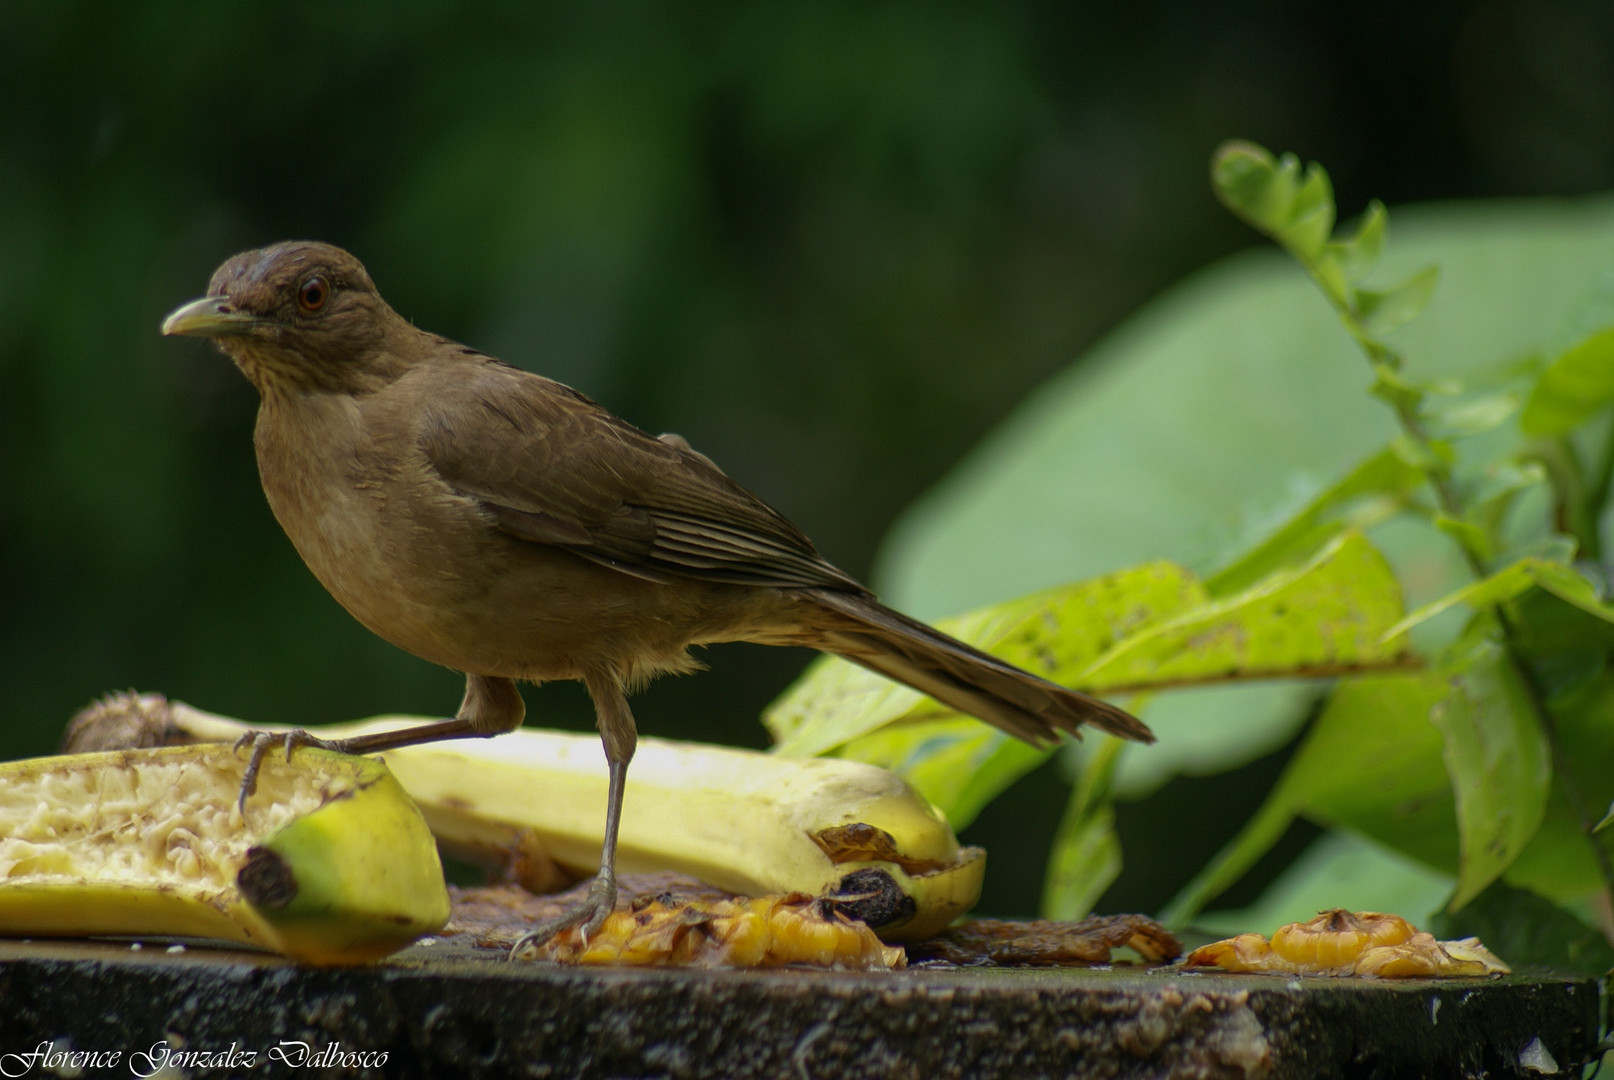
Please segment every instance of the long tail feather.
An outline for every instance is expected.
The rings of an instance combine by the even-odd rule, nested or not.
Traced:
[[[960,711],[975,716],[1038,747],[1054,744],[1060,731],[1075,733],[1082,724],[1091,724],[1122,738],[1151,743],[1155,737],[1148,727],[1123,710],[1101,700],[1058,685],[998,659],[889,608],[864,595],[825,589],[802,589],[800,595],[835,615],[821,625],[826,638],[815,645],[919,690]]]

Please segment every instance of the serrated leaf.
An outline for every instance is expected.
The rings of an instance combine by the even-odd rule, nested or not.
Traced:
[[[1273,233],[1290,219],[1298,189],[1299,162],[1292,154],[1275,159],[1268,150],[1252,143],[1233,141],[1223,144],[1213,156],[1211,169],[1213,189],[1221,201],[1237,215],[1264,232]]]
[[[1356,291],[1357,313],[1366,331],[1374,337],[1381,338],[1414,319],[1426,309],[1439,280],[1439,266],[1428,266],[1392,288],[1382,291],[1362,289]]]
[[[1354,530],[1337,538],[1305,565],[1278,572],[1248,589],[1160,623],[1124,640],[1077,676],[1074,684],[1099,693],[1236,679],[1321,674],[1405,663],[1400,643],[1385,635],[1401,616],[1401,591],[1387,562],[1366,538]]]
[[[936,623],[937,627],[966,642],[1056,682],[1071,686],[1076,675],[1123,637],[1145,625],[1202,603],[1207,594],[1194,576],[1174,563],[1156,562],[1049,590]],[[892,722],[958,715],[917,692],[841,659],[827,656],[816,661],[766,710],[763,719],[776,740],[775,751],[793,757],[824,753]]]
[[[1295,194],[1288,219],[1279,225],[1274,234],[1279,241],[1309,264],[1315,262],[1324,256],[1335,220],[1335,206],[1331,183],[1325,170],[1319,164],[1311,163],[1306,167],[1304,178]]]
[[[1253,585],[1257,580],[1312,555],[1346,528],[1365,528],[1382,520],[1405,502],[1408,495],[1424,483],[1424,472],[1407,464],[1396,451],[1386,448],[1360,462],[1336,483],[1316,495],[1307,504],[1240,557],[1208,576],[1204,584],[1212,596],[1222,596]]]
[[[1444,735],[1444,758],[1455,794],[1461,855],[1458,885],[1448,907],[1457,911],[1503,873],[1536,835],[1544,818],[1551,777],[1549,748],[1525,686],[1498,639],[1493,620],[1482,616],[1454,649],[1452,691],[1431,711],[1430,720]]]
[[[1348,238],[1332,243],[1329,248],[1345,280],[1353,283],[1366,277],[1376,266],[1383,249],[1387,234],[1388,216],[1385,205],[1374,199],[1369,205],[1354,233]]]
[[[1549,364],[1535,383],[1521,417],[1521,426],[1529,434],[1561,434],[1580,426],[1614,401],[1614,327],[1607,327],[1587,336],[1566,350]]]

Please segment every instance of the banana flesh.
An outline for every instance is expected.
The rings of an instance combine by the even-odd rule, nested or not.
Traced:
[[[793,893],[837,897],[840,910],[871,925],[887,941],[919,940],[940,930],[976,903],[984,873],[984,851],[960,846],[941,813],[895,774],[863,763],[831,758],[786,758],[758,752],[645,737],[640,739],[627,786],[617,859],[619,873],[678,871],[743,897]],[[602,846],[607,775],[598,737],[525,728],[491,739],[445,741],[389,751],[382,756],[445,847],[462,851],[509,845],[540,849],[568,876],[592,875]],[[239,722],[156,697],[111,699],[89,711],[116,720],[144,708],[169,739],[233,741],[249,728]],[[421,723],[421,718],[390,717],[320,728],[321,737],[337,738]],[[526,849],[516,860],[529,868],[545,862]]]
[[[313,750],[267,757],[243,821],[237,802],[245,761],[228,746],[196,745],[47,757],[0,763],[0,933],[33,936],[149,935],[211,938],[258,946],[313,964],[361,963],[392,952],[445,924],[450,909],[435,844],[418,810],[381,762]]]

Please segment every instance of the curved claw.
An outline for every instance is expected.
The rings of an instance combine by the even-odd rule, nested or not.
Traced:
[[[310,746],[327,749],[341,749],[339,744],[313,735],[301,728],[288,732],[249,731],[236,740],[232,749],[238,751],[250,745],[251,751],[243,776],[238,798],[238,811],[244,818],[247,799],[255,792],[263,759],[270,749],[277,744],[284,744],[287,762],[291,760],[293,751],[300,746]]]
[[[584,900],[554,918],[541,922],[519,938],[511,948],[507,958],[514,960],[520,958],[529,950],[570,928],[581,924],[580,935],[585,948],[590,937],[598,931],[610,913],[615,909],[617,892],[614,875],[603,867]]]

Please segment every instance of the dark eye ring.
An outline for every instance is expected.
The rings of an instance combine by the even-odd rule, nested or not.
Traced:
[[[329,297],[331,290],[323,276],[314,275],[303,281],[299,287],[297,296],[299,306],[305,313],[316,313],[324,307]]]

